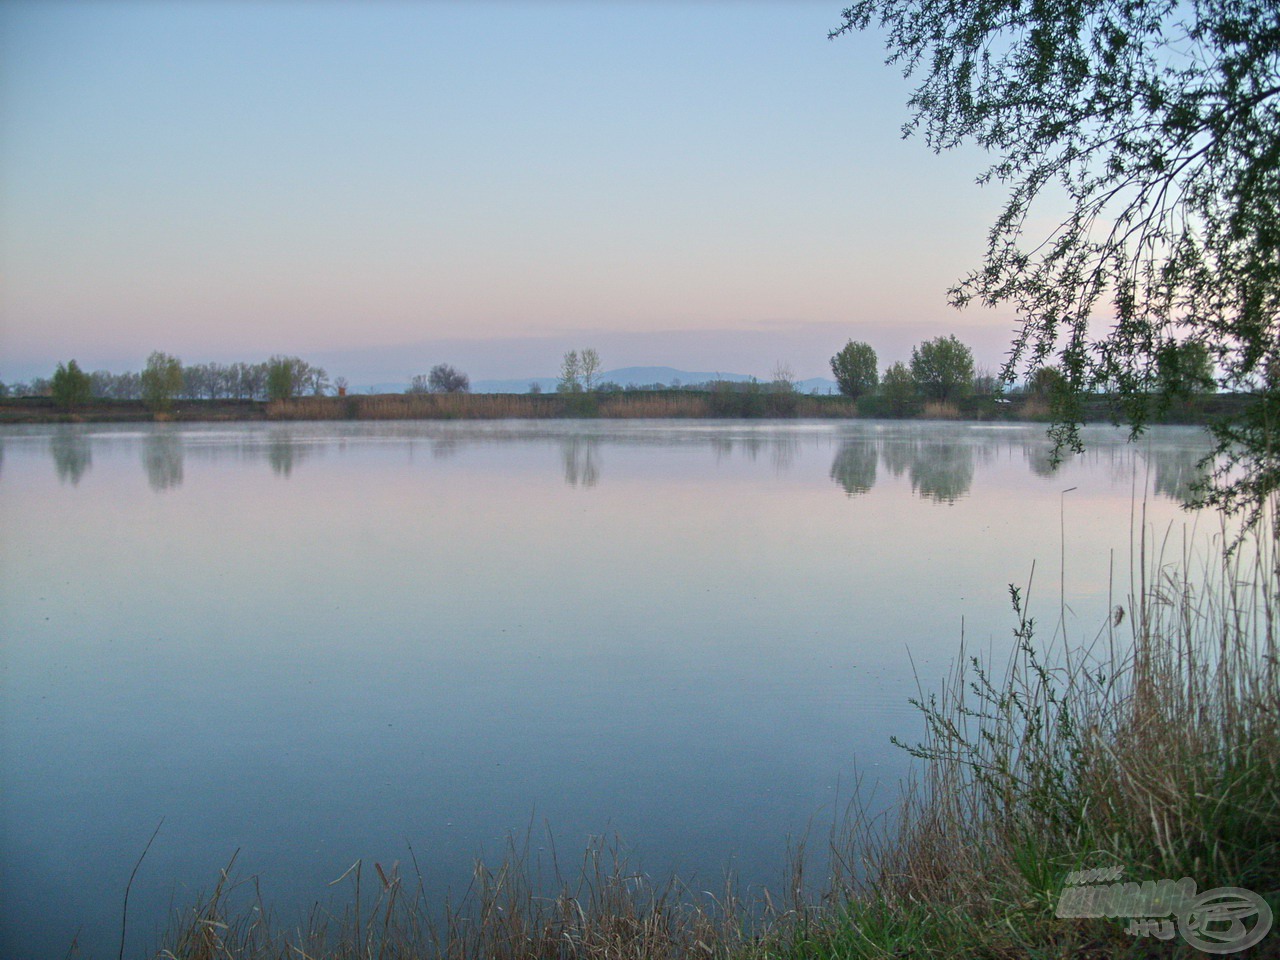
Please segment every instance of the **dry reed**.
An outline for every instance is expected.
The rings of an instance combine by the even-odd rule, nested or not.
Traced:
[[[961,418],[961,412],[958,406],[952,402],[927,402],[923,408],[921,416],[925,419],[940,420],[955,420]]]
[[[268,419],[281,420],[499,419],[604,418],[699,418],[719,416],[785,415],[772,410],[744,414],[734,409],[722,412],[709,401],[710,393],[696,391],[629,391],[579,394],[393,394],[335,397],[304,397],[269,402],[264,411]],[[812,417],[856,417],[856,406],[843,398],[796,395],[789,395],[785,416]]]
[[[1016,655],[1002,678],[976,657],[962,660],[943,692],[919,702],[927,724],[925,741],[907,747],[922,762],[919,781],[907,792],[894,830],[863,841],[870,870],[858,886],[848,922],[828,932],[826,952],[873,957],[885,943],[897,943],[918,957],[1068,955],[1090,943],[1104,956],[1145,956],[1145,945],[1122,931],[1125,921],[1057,919],[1054,909],[1071,870],[1118,866],[1127,881],[1193,878],[1201,888],[1243,887],[1276,901],[1280,894],[1280,693],[1275,636],[1278,575],[1271,535],[1250,540],[1251,551],[1219,549],[1196,562],[1188,549],[1174,562],[1137,563],[1130,597],[1091,644],[1072,647],[1041,643],[1022,591],[1010,588],[1017,617]]]

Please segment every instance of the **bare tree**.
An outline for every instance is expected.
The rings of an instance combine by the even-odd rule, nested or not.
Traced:
[[[570,350],[564,354],[557,388],[557,392],[568,393],[582,392],[583,387],[581,376],[581,364],[579,356],[576,350]]]
[[[470,393],[469,377],[449,364],[441,363],[432,368],[428,376],[428,389],[434,393]]]
[[[579,355],[579,363],[582,388],[587,391],[594,390],[599,383],[601,374],[601,361],[596,349],[588,348],[581,351]]]

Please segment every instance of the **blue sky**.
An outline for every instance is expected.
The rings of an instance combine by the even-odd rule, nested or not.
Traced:
[[[259,359],[280,351],[323,360],[333,374],[359,379],[404,379],[440,360],[461,364],[475,378],[546,375],[568,347],[598,346],[607,367],[655,364],[766,375],[781,360],[802,376],[823,374],[828,357],[850,337],[871,341],[888,363],[926,336],[955,332],[973,344],[981,362],[997,364],[1011,329],[1010,314],[949,308],[945,288],[978,260],[1001,194],[973,185],[984,158],[972,150],[934,156],[919,139],[900,139],[909,85],[888,65],[878,34],[826,40],[839,18],[840,2],[336,2],[8,1],[0,15],[0,379],[30,377],[73,355],[86,367],[137,368],[154,348],[189,361]]]

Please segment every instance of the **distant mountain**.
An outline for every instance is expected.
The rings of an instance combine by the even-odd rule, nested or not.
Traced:
[[[838,384],[833,380],[818,377],[797,381],[797,391],[804,393],[831,394],[839,394]]]
[[[742,382],[752,379],[749,375],[728,372],[688,371],[665,366],[619,368],[603,372],[601,381],[616,383],[622,386],[648,386],[659,384],[669,387],[694,385],[719,380]],[[534,382],[545,392],[554,392],[559,380],[554,377],[534,377],[520,380],[477,380],[472,382],[472,391],[479,393],[527,393]],[[796,383],[799,392],[838,393],[836,382],[823,378],[811,378]]]

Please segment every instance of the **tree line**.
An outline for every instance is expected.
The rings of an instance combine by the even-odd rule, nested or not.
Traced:
[[[116,374],[106,370],[84,371],[74,359],[59,364],[52,377],[0,385],[0,397],[19,396],[51,396],[63,406],[81,405],[94,398],[114,400],[142,400],[160,409],[178,399],[227,400],[260,400],[283,399],[304,395],[322,395],[332,390],[345,391],[346,380],[340,377],[331,383],[325,370],[297,357],[277,355],[261,363],[207,363],[184,365],[178,357],[156,350],[149,356],[143,369]]]
[[[83,371],[75,360],[59,365],[51,378],[0,386],[0,396],[50,396],[68,410],[95,399],[141,400],[160,411],[179,399],[250,401],[284,400],[302,396],[346,395],[348,383],[343,376],[330,380],[326,370],[295,356],[276,355],[261,363],[206,363],[186,365],[170,354],[155,350],[141,372]],[[1055,407],[1070,400],[1071,388],[1067,375],[1053,366],[1041,367],[1019,388],[975,366],[972,350],[952,334],[928,340],[913,348],[909,362],[898,361],[880,371],[876,351],[866,342],[850,340],[829,362],[841,394],[854,399],[875,397],[881,412],[902,416],[916,400],[951,403],[973,393],[982,396],[1021,391],[1045,398]],[[1211,353],[1199,343],[1187,342],[1166,347],[1155,356],[1156,404],[1167,407],[1172,401],[1216,388]],[[623,391],[623,386],[601,379],[602,362],[597,351],[590,348],[565,352],[556,392],[571,395]],[[674,388],[656,384],[625,389],[678,389],[710,391],[727,403],[741,400],[728,394],[791,394],[796,381],[789,367],[779,363],[769,383],[720,381]],[[469,375],[446,363],[439,363],[426,374],[415,375],[405,393],[470,393]],[[788,415],[778,398],[766,397],[773,415]]]
[[[157,350],[149,356],[143,370],[116,374],[106,370],[84,371],[75,359],[59,364],[52,376],[7,384],[0,382],[0,398],[36,396],[51,397],[61,406],[72,409],[93,399],[143,401],[156,409],[164,409],[176,400],[282,401],[303,396],[345,395],[349,385],[345,377],[330,378],[326,370],[297,356],[275,355],[263,362],[183,364],[179,358]],[[405,393],[454,393],[471,391],[468,375],[443,362],[425,374],[415,375]]]
[[[902,413],[910,403],[919,399],[947,403],[970,394],[988,395],[1019,391],[1046,399],[1056,408],[1070,399],[1073,390],[1067,375],[1055,366],[1041,366],[1017,389],[1009,379],[976,369],[972,351],[952,334],[925,341],[913,348],[909,364],[898,360],[880,373],[876,351],[866,342],[850,340],[829,362],[841,393],[854,399],[877,395],[893,413]],[[1217,389],[1212,357],[1205,345],[1189,341],[1165,346],[1155,357],[1152,391],[1142,399],[1166,410],[1173,401]],[[1122,386],[1101,381],[1095,387],[1100,392],[1120,392]]]
[[[912,349],[910,364],[898,360],[880,373],[876,351],[866,342],[850,340],[829,362],[840,392],[853,399],[874,395],[881,397],[892,411],[901,413],[910,402],[921,398],[945,403],[970,393],[995,393],[1000,389],[998,379],[987,373],[976,373],[972,350],[952,335],[927,340]]]

